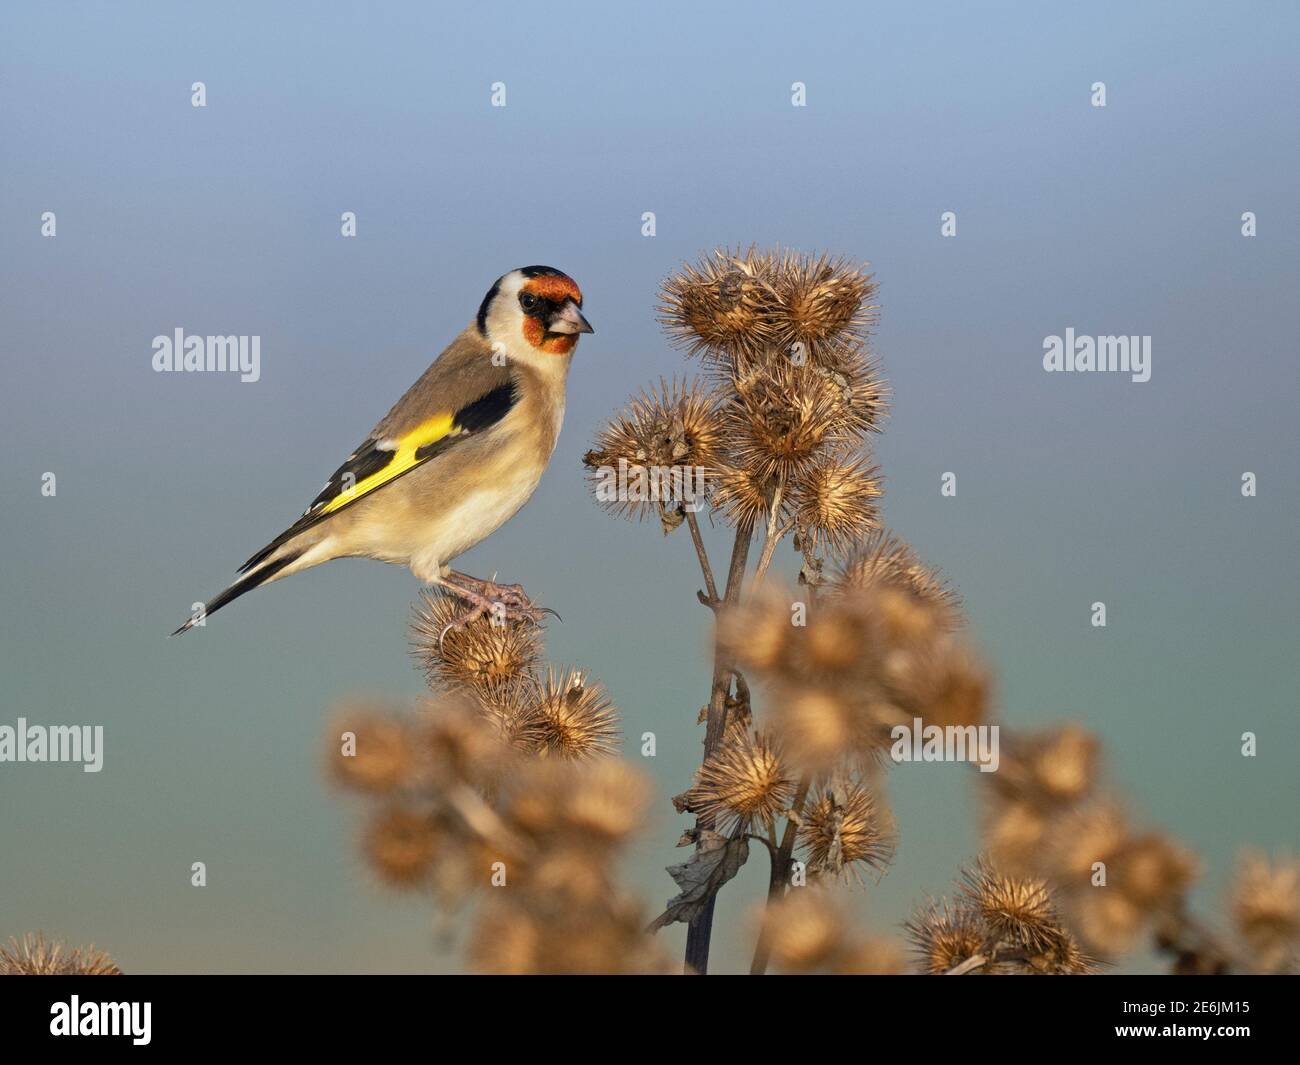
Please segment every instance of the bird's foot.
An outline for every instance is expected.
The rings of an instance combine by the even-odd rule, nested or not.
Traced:
[[[559,617],[554,610],[534,605],[520,584],[505,585],[478,579],[450,570],[438,583],[449,593],[467,604],[465,611],[453,619],[443,630],[439,638],[440,644],[448,631],[461,630],[485,615],[493,626],[503,626],[510,622],[526,621],[538,625],[547,613]]]

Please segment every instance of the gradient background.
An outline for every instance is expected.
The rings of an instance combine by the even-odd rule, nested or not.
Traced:
[[[583,665],[609,684],[631,736],[657,732],[658,818],[629,860],[628,876],[652,907],[674,892],[664,871],[682,823],[665,801],[688,783],[703,733],[691,723],[708,690],[707,623],[689,539],[606,517],[589,498],[578,462],[598,424],[644,382],[688,368],[654,323],[656,284],[679,263],[721,244],[776,243],[870,259],[881,283],[878,350],[896,397],[877,456],[888,478],[885,518],[961,588],[974,632],[998,670],[1002,719],[1016,727],[1079,718],[1107,741],[1109,780],[1140,818],[1171,830],[1207,861],[1197,904],[1215,914],[1239,844],[1297,845],[1297,301],[1298,15],[1293,5],[977,5],[747,4],[454,6],[6,4],[0,16],[0,312],[3,316],[2,722],[104,724],[105,769],[0,764],[0,938],[34,929],[107,948],[127,971],[416,971],[457,966],[434,946],[428,905],[375,887],[357,856],[358,810],[320,778],[327,708],[346,693],[419,693],[404,631],[417,584],[407,571],[364,561],[337,563],[249,596],[184,641],[165,635],[300,511],[337,463],[471,315],[492,279],[516,264],[553,263],[579,279],[596,332],[578,350],[564,435],[538,495],[513,522],[461,560],[465,569],[519,581],[566,619],[548,630],[550,658]],[[977,851],[977,787],[967,766],[897,767],[889,791],[902,834],[893,870],[856,898],[872,928],[888,931]],[[1065,330],[1153,335],[1153,380],[1043,373],[1042,338]],[[151,372],[151,339],[174,330],[262,335],[262,380]],[[720,972],[748,964],[747,914],[767,880],[761,855],[720,898],[714,959]],[[342,211],[358,212],[359,237],[339,237]],[[939,237],[943,210],[959,213],[957,239]],[[192,861],[208,863],[209,887],[188,886]],[[1259,475],[1259,498],[1240,497],[1241,471]],[[509,107],[489,107],[489,85],[507,82]],[[1258,733],[1259,757],[1239,756],[1242,731]],[[1108,628],[1089,626],[1092,601],[1108,603]],[[192,81],[207,82],[207,109],[189,106]],[[808,83],[808,107],[790,107],[792,81]],[[1239,235],[1245,210],[1258,213],[1259,237]],[[1108,108],[1088,105],[1095,80],[1107,83]],[[957,472],[959,496],[941,498],[939,478]],[[45,210],[57,212],[58,238],[38,233]],[[639,235],[645,210],[658,213],[658,237]],[[58,474],[57,498],[40,496],[42,472]],[[710,533],[719,568],[728,533]]]

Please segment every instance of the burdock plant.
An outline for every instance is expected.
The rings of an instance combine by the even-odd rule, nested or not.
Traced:
[[[776,922],[799,855],[802,876],[831,881],[884,869],[892,852],[893,828],[876,780],[891,728],[920,708],[965,724],[981,720],[987,690],[977,663],[952,634],[959,622],[955,598],[941,579],[880,525],[878,503],[883,486],[868,445],[885,412],[886,391],[866,340],[875,315],[873,278],[860,267],[840,258],[753,250],[720,251],[670,277],[662,286],[661,319],[670,337],[701,362],[703,377],[644,391],[602,429],[585,460],[599,502],[620,517],[658,516],[665,534],[687,526],[705,586],[697,596],[717,617],[716,637],[701,768],[675,805],[696,819],[683,836],[695,855],[669,870],[682,890],[654,926],[687,921],[687,971],[706,972],[716,893],[748,859],[751,841],[766,848],[770,860],[769,915],[762,923],[752,971],[767,969]],[[776,551],[788,537],[801,561],[797,592],[764,585]],[[710,560],[698,518],[705,510],[712,521],[734,529],[730,560],[720,574]],[[764,720],[755,722],[749,679],[761,681],[768,697]],[[702,487],[694,496],[671,491],[678,484]],[[615,468],[622,493],[608,492]]]
[[[585,460],[598,502],[618,517],[655,520],[666,535],[687,528],[704,586],[696,595],[714,618],[712,672],[699,768],[672,803],[692,819],[681,835],[690,856],[669,868],[679,892],[654,920],[615,875],[621,850],[642,829],[651,798],[645,777],[618,756],[618,717],[607,690],[583,671],[545,665],[540,626],[485,616],[449,629],[459,607],[437,591],[421,598],[412,623],[413,651],[433,690],[414,713],[363,700],[345,705],[330,729],[330,773],[368,803],[360,850],[374,875],[391,889],[430,896],[450,933],[463,932],[470,966],[492,973],[661,973],[675,970],[651,933],[673,922],[687,923],[686,972],[706,973],[716,896],[754,853],[767,852],[769,891],[755,928],[754,973],[897,974],[909,967],[900,946],[854,929],[836,889],[884,875],[897,834],[881,785],[898,725],[978,726],[992,718],[992,676],[965,636],[960,603],[945,579],[879,521],[881,481],[868,446],[884,412],[884,388],[866,344],[875,286],[862,269],[838,259],[752,251],[717,254],[665,281],[662,308],[667,331],[701,361],[701,375],[644,389],[602,429]],[[953,896],[924,905],[906,926],[921,972],[950,975],[1091,973],[1147,938],[1172,957],[1175,972],[1294,971],[1300,936],[1300,863],[1247,854],[1228,903],[1236,934],[1232,942],[1193,919],[1185,902],[1198,865],[1182,846],[1159,832],[1135,828],[1099,787],[1100,743],[1076,724],[1052,729],[1004,738],[997,771],[976,773],[988,805],[983,853],[968,865]],[[699,521],[702,513],[734,534],[725,571],[714,570]],[[0,951],[0,970],[62,965],[43,951]],[[795,587],[768,574],[782,542],[792,544],[800,569]]]

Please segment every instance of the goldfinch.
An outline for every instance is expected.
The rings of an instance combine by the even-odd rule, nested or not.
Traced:
[[[533,605],[520,587],[479,580],[449,569],[447,564],[499,528],[531,497],[554,451],[564,413],[567,376],[579,334],[594,332],[581,311],[583,297],[576,283],[563,272],[543,265],[509,271],[492,285],[471,324],[458,335],[335,472],[301,517],[239,568],[241,576],[172,634],[182,633],[249,590],[340,557],[365,557],[408,566],[421,581],[440,586],[466,603],[466,612],[452,624],[461,625],[491,611],[495,617],[539,620],[544,610]]]

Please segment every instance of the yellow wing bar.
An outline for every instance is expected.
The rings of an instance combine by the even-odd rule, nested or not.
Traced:
[[[450,412],[434,416],[409,431],[400,438],[389,462],[380,469],[364,477],[350,488],[341,491],[316,513],[322,515],[331,513],[344,507],[420,464],[417,454],[419,450],[448,436],[455,430],[454,415]]]

